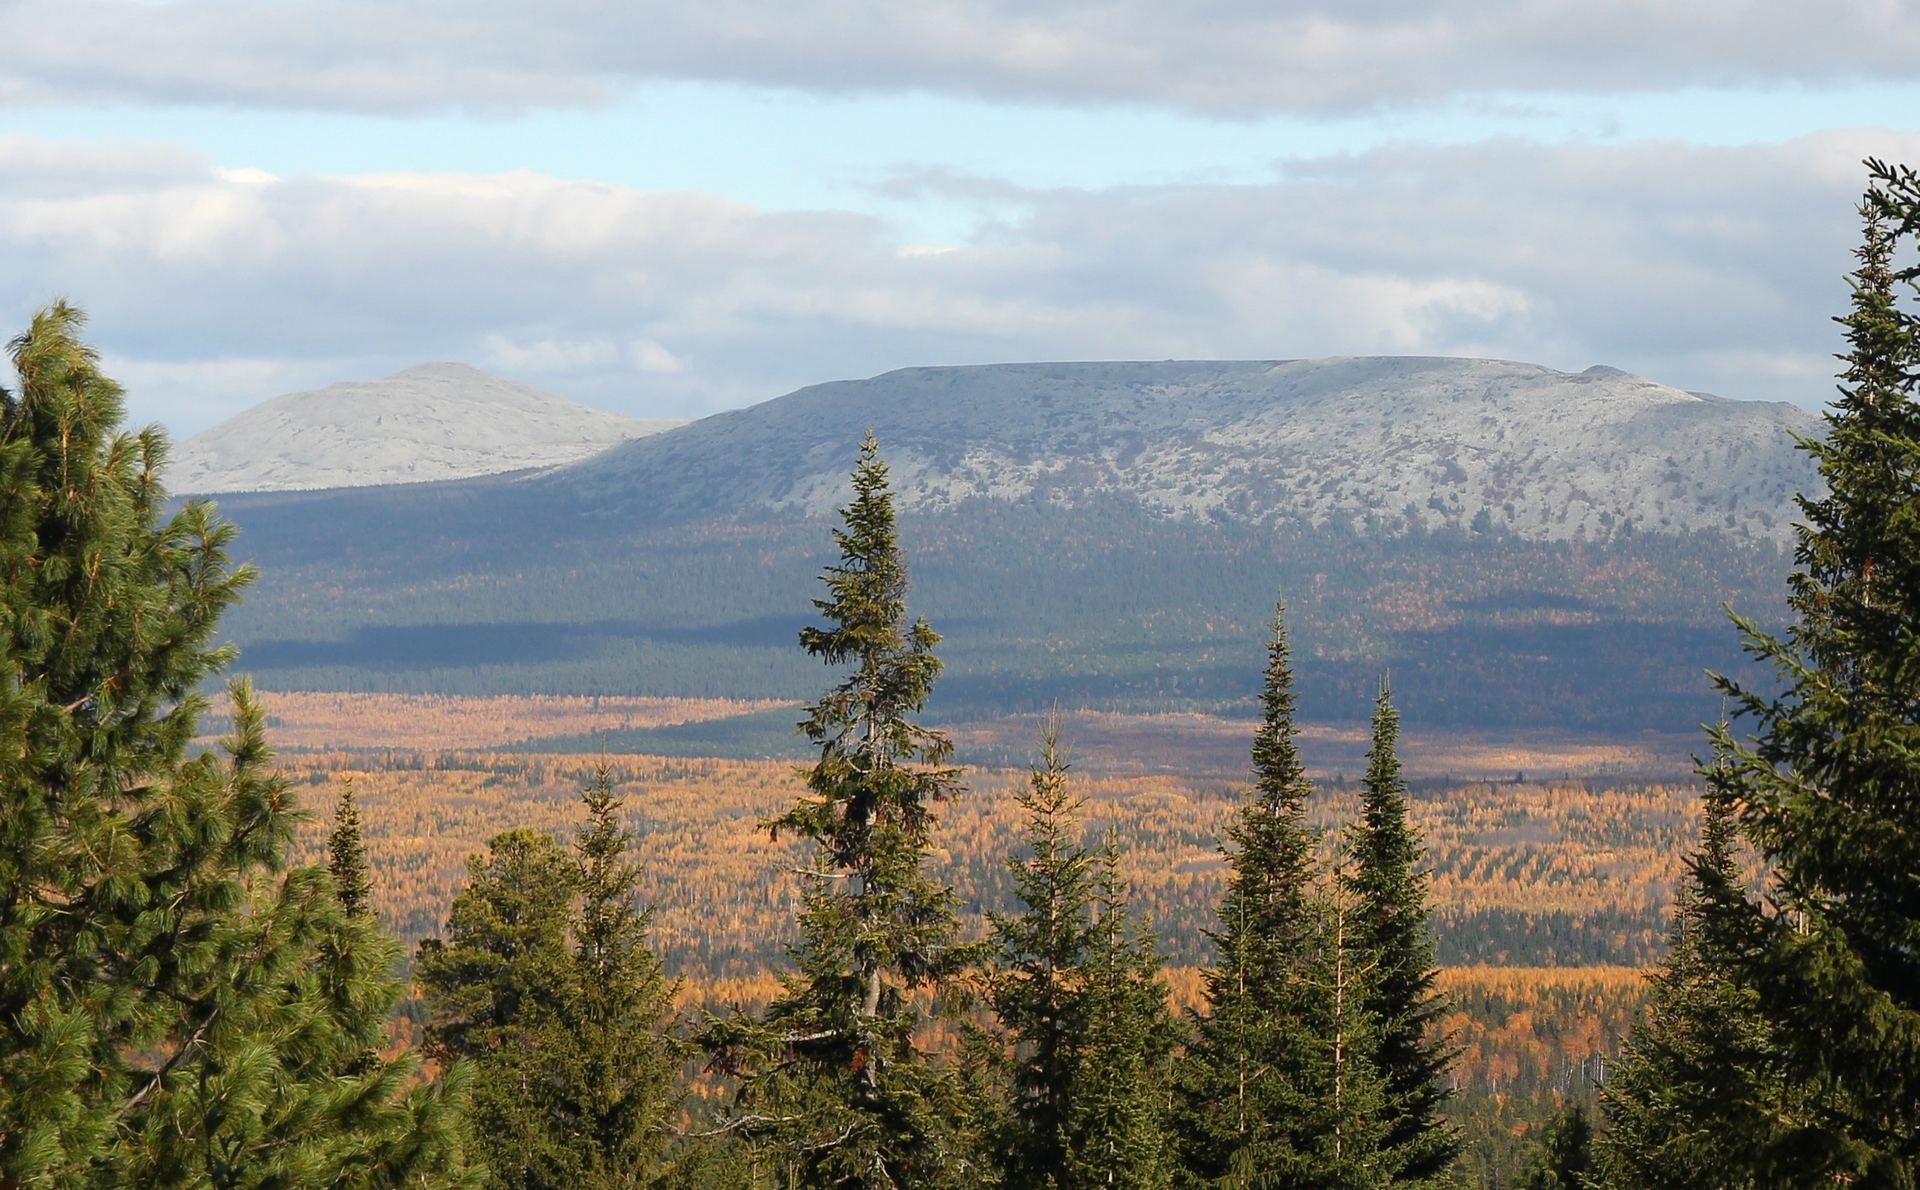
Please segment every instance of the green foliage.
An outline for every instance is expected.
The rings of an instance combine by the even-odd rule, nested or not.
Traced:
[[[1739,862],[1733,772],[1724,754],[1702,771],[1708,782],[1699,846],[1688,862],[1688,872],[1674,903],[1668,954],[1651,977],[1646,1017],[1630,1035],[1601,1092],[1608,1128],[1601,1142],[1610,1183],[1624,1187],[1671,1190],[1714,1184],[1734,1189],[1764,1185],[1750,1172],[1744,1172],[1746,1139],[1767,1127],[1765,1120],[1791,1118],[1798,1108],[1778,1055],[1780,1049],[1752,991],[1736,980],[1736,959],[1709,928],[1709,908],[1717,901],[1744,898],[1746,881]]]
[[[1197,1015],[1179,1076],[1180,1129],[1184,1169],[1195,1181],[1239,1185],[1253,1169],[1272,1179],[1296,1176],[1305,1160],[1299,1126],[1314,1110],[1307,1072],[1316,1064],[1308,1021],[1311,990],[1303,978],[1303,964],[1314,942],[1315,923],[1311,895],[1316,875],[1315,836],[1303,820],[1311,789],[1294,740],[1295,701],[1283,606],[1273,622],[1262,696],[1263,719],[1252,746],[1255,783],[1229,830],[1230,845],[1223,849],[1231,871],[1219,911],[1220,929],[1212,935],[1219,957],[1205,977],[1206,1012]]]
[[[328,871],[333,880],[336,894],[344,910],[351,916],[371,915],[371,878],[367,852],[362,835],[360,818],[354,802],[352,779],[346,778],[336,803],[334,826],[328,837]]]
[[[1172,1054],[1178,1038],[1153,934],[1134,927],[1124,882],[1119,875],[1117,846],[1111,833],[1097,855],[1090,906],[1092,914],[1076,1012],[1075,1064],[1070,1076],[1060,1181],[1064,1190],[1119,1186],[1151,1190],[1172,1185],[1176,1156],[1168,1110]]]
[[[1845,326],[1849,346],[1840,394],[1828,412],[1828,437],[1805,444],[1828,488],[1825,497],[1804,499],[1789,601],[1797,620],[1787,634],[1776,637],[1740,620],[1748,649],[1776,671],[1779,693],[1721,680],[1752,732],[1750,743],[1716,732],[1741,828],[1770,868],[1766,903],[1753,903],[1741,889],[1714,895],[1708,920],[1739,984],[1751,988],[1786,1062],[1786,1078],[1811,1094],[1788,1115],[1769,1111],[1768,1090],[1733,1077],[1722,1089],[1735,1118],[1752,1122],[1728,1146],[1744,1158],[1744,1175],[1768,1185],[1842,1180],[1899,1187],[1920,1183],[1920,976],[1920,655],[1920,406],[1914,389],[1920,362],[1920,320],[1900,298],[1917,273],[1895,262],[1920,232],[1920,176],[1870,161],[1873,183],[1863,207],[1865,232]]]
[[[1071,791],[1055,724],[1049,721],[1044,730],[1040,760],[1030,771],[1030,785],[1017,799],[1025,812],[1025,856],[1006,861],[1023,912],[992,918],[994,958],[988,999],[1013,1049],[1006,1134],[997,1156],[1005,1177],[1014,1184],[1042,1185],[1064,1162],[1068,1115],[1079,1052],[1086,960],[1093,930],[1089,915],[1094,890],[1092,860],[1082,842],[1078,812],[1084,802]]]
[[[1522,1190],[1587,1190],[1594,1185],[1595,1171],[1592,1126],[1584,1105],[1575,1104],[1564,1110],[1548,1128],[1539,1145],[1530,1157],[1519,1184]]]
[[[459,1075],[436,1087],[419,1084],[411,1058],[378,1059],[398,990],[394,946],[365,915],[347,912],[325,870],[285,866],[300,811],[285,781],[273,773],[260,708],[247,684],[233,686],[233,731],[220,750],[188,755],[204,700],[195,691],[233,658],[212,637],[253,573],[226,560],[233,531],[200,502],[163,517],[165,440],[158,430],[121,433],[122,395],[78,338],[79,311],[56,303],[10,345],[20,393],[0,393],[0,1183],[11,1185],[373,1185],[460,1180]]]
[[[496,1183],[511,1186],[569,1185],[577,1171],[577,1152],[567,1138],[548,1126],[558,1108],[544,1065],[543,1038],[557,1032],[572,960],[566,929],[577,876],[570,856],[550,834],[521,828],[491,839],[487,854],[468,859],[469,883],[449,909],[445,939],[422,942],[417,955],[416,976],[429,1010],[427,1052],[442,1061],[470,1061],[475,1068],[471,1114],[481,1157]]]
[[[1436,943],[1429,919],[1427,874],[1421,866],[1424,849],[1418,829],[1410,821],[1406,787],[1397,753],[1399,717],[1384,681],[1376,701],[1367,771],[1363,780],[1359,819],[1346,833],[1352,863],[1342,878],[1343,892],[1355,902],[1358,948],[1370,957],[1372,968],[1365,1008],[1376,1023],[1371,1062],[1384,1078],[1382,1110],[1387,1132],[1382,1142],[1398,1180],[1416,1182],[1437,1178],[1453,1164],[1461,1148],[1457,1131],[1438,1117],[1449,1094],[1443,1080],[1454,1053],[1438,1026],[1449,1005],[1436,991]]]
[[[654,1184],[668,1169],[667,1141],[680,1110],[679,1048],[667,1033],[672,994],[647,943],[648,916],[634,903],[638,872],[623,857],[632,836],[618,821],[622,804],[603,767],[582,794],[588,816],[572,854],[550,835],[522,828],[493,838],[487,854],[469,859],[469,882],[448,913],[447,939],[422,943],[415,972],[430,1007],[429,1051],[444,1059],[466,1059],[474,1065],[473,1119],[486,1166],[497,1184],[518,1187],[634,1187]]]
[[[1170,1185],[1173,1155],[1167,1113],[1171,1053],[1177,1041],[1153,936],[1134,927],[1112,837],[1095,853],[1086,848],[1078,815],[1084,802],[1070,791],[1056,726],[1050,720],[1043,732],[1041,754],[1018,801],[1026,812],[1025,856],[1007,861],[1022,912],[993,919],[994,964],[988,979],[990,1001],[1005,1036],[997,1043],[1012,1071],[998,1090],[1007,1100],[991,1138],[996,1174],[1006,1185],[1076,1187],[1119,1185],[1146,1187]]]
[[[647,940],[651,917],[636,904],[640,870],[624,858],[633,836],[620,820],[622,805],[603,763],[582,795],[588,817],[575,843],[581,897],[573,924],[575,983],[565,1022],[566,1101],[562,1110],[582,1148],[580,1186],[613,1188],[645,1185],[667,1159],[667,1141],[681,1107],[680,1066],[684,1048],[667,1033],[674,995]]]
[[[775,836],[796,836],[812,844],[811,867],[804,871],[800,939],[790,952],[796,968],[762,1019],[715,1020],[704,1037],[715,1070],[738,1080],[736,1112],[727,1124],[803,1183],[884,1187],[954,1183],[972,1177],[972,1158],[956,1124],[967,1118],[954,1074],[921,1050],[916,1037],[927,998],[973,962],[978,948],[955,943],[954,894],[927,874],[935,804],[959,788],[947,738],[912,721],[924,708],[941,664],[932,651],[940,638],[925,621],[906,619],[907,578],[885,466],[869,433],[853,477],[854,495],[834,536],[841,559],[822,576],[828,595],[813,602],[827,623],[801,630],[805,651],[831,665],[851,665],[846,677],[809,708],[800,728],[820,753],[807,775],[809,794],[769,825]]]
[[[1341,853],[1311,902],[1316,933],[1303,960],[1302,1034],[1309,1042],[1309,1061],[1296,1077],[1304,1111],[1292,1124],[1301,1167],[1285,1184],[1343,1190],[1389,1186],[1400,1179],[1408,1153],[1389,1146],[1391,1119],[1388,1083],[1377,1061],[1381,1050],[1381,1022],[1374,1009],[1382,954],[1370,943],[1366,903],[1346,878],[1347,857]]]

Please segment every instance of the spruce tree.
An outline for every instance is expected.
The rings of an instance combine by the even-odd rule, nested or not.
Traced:
[[[471,1114],[481,1159],[496,1184],[520,1188],[561,1188],[580,1184],[585,1172],[586,1150],[566,1117],[566,1004],[575,982],[568,920],[580,879],[573,857],[551,834],[522,827],[494,837],[485,854],[468,858],[468,883],[450,905],[445,939],[429,939],[419,946],[415,973],[428,1009],[427,1052],[441,1061],[470,1061],[474,1069]]]
[[[1217,962],[1205,975],[1205,1009],[1193,1022],[1193,1039],[1180,1066],[1178,1104],[1184,1176],[1196,1184],[1287,1184],[1306,1173],[1298,1126],[1313,1110],[1306,1074],[1316,1060],[1305,1024],[1312,991],[1301,978],[1317,925],[1310,897],[1317,872],[1315,835],[1303,821],[1311,789],[1294,740],[1295,699],[1283,605],[1275,612],[1261,697],[1262,719],[1253,747],[1254,785],[1228,830],[1229,844],[1222,848],[1229,868],[1217,929],[1209,933],[1217,949]]]
[[[1826,438],[1804,443],[1826,484],[1826,494],[1802,499],[1789,601],[1796,620],[1783,637],[1740,621],[1749,651],[1774,669],[1778,692],[1721,680],[1753,734],[1750,745],[1718,732],[1735,786],[1741,827],[1770,870],[1766,904],[1740,896],[1717,897],[1708,922],[1731,957],[1737,981],[1753,989],[1795,1083],[1821,1092],[1800,1111],[1732,1140],[1750,1159],[1746,1173],[1772,1185],[1847,1180],[1879,1185],[1920,1184],[1920,907],[1920,622],[1920,406],[1915,393],[1920,334],[1909,298],[1916,269],[1896,264],[1920,232],[1920,180],[1912,170],[1873,162],[1851,311],[1842,319],[1849,347],[1838,398],[1828,410]]]
[[[1583,1104],[1574,1104],[1561,1111],[1549,1125],[1538,1146],[1530,1156],[1520,1182],[1521,1190],[1588,1190],[1595,1185],[1596,1172],[1591,1121]]]
[[[1699,842],[1674,901],[1666,955],[1650,978],[1647,1014],[1631,1033],[1600,1094],[1609,1128],[1600,1142],[1611,1184],[1624,1188],[1679,1190],[1705,1185],[1756,1189],[1764,1183],[1742,1169],[1748,1161],[1741,1139],[1765,1128],[1767,1119],[1788,1119],[1798,1110],[1753,991],[1737,982],[1735,959],[1707,927],[1708,908],[1716,898],[1744,898],[1746,881],[1739,860],[1732,770],[1723,755],[1702,771],[1707,780]]]
[[[1043,733],[1041,755],[1019,800],[1026,813],[1026,855],[1008,862],[1023,912],[994,920],[995,966],[989,977],[989,997],[1012,1055],[1003,1129],[995,1144],[997,1175],[1006,1185],[1074,1187],[1167,1185],[1173,1171],[1167,1109],[1170,1057],[1176,1038],[1154,938],[1134,926],[1112,836],[1096,851],[1088,851],[1078,813],[1083,801],[1070,791],[1056,725],[1050,721]]]
[[[665,1165],[667,1144],[683,1100],[680,1078],[681,1047],[670,1034],[674,992],[647,940],[652,918],[638,905],[639,868],[624,858],[633,834],[619,820],[624,801],[615,793],[607,763],[601,762],[583,796],[588,818],[575,842],[581,894],[574,929],[575,982],[565,1016],[564,1051],[570,1056],[562,1114],[583,1139],[580,1186],[607,1189],[645,1185]]]
[[[254,574],[227,561],[234,530],[201,501],[164,513],[165,438],[157,429],[121,433],[123,397],[79,338],[79,311],[56,303],[9,346],[21,390],[0,396],[0,1182],[9,1185],[266,1185],[419,1184],[460,1179],[459,1082],[420,1085],[410,1056],[378,1060],[398,993],[393,947],[368,917],[346,913],[324,868],[286,866],[300,809],[286,781],[273,772],[258,702],[245,682],[229,687],[234,728],[220,750],[191,754],[206,682],[232,662],[233,650],[214,643],[219,620]]]
[[[1073,1056],[1058,1182],[1066,1190],[1118,1187],[1148,1190],[1172,1185],[1176,1157],[1168,1110],[1171,1055],[1177,1039],[1154,936],[1134,926],[1112,833],[1094,857],[1090,923],[1075,1016]]]
[[[336,895],[345,911],[351,916],[367,916],[372,914],[370,869],[351,778],[344,779],[335,809],[334,826],[328,838],[328,870],[334,882]]]
[[[1029,785],[1017,799],[1025,814],[1024,840],[1028,855],[1007,861],[1023,912],[993,919],[994,966],[988,998],[1010,1044],[1013,1064],[1009,1087],[1008,1134],[998,1146],[1003,1173],[1009,1184],[1040,1186],[1063,1165],[1070,1094],[1074,1074],[1084,967],[1092,932],[1088,914],[1093,898],[1092,861],[1085,848],[1077,813],[1083,801],[1070,790],[1055,722],[1049,721],[1043,733],[1040,759],[1030,771]]]
[[[430,1006],[429,1049],[439,1057],[468,1059],[474,1064],[474,1118],[486,1164],[496,1182],[515,1187],[578,1187],[600,1190],[653,1184],[669,1166],[667,1144],[681,1111],[680,1050],[671,1036],[672,992],[648,943],[649,916],[636,903],[640,870],[624,857],[633,836],[620,820],[623,805],[604,761],[581,793],[586,815],[571,853],[550,834],[521,828],[495,837],[486,854],[469,859],[469,883],[450,908],[446,939],[422,943],[416,973]]]
[[[830,665],[849,665],[847,676],[807,709],[801,729],[820,754],[807,776],[808,795],[768,825],[774,835],[811,843],[792,972],[762,1019],[714,1020],[704,1038],[714,1069],[737,1080],[736,1110],[725,1126],[749,1139],[800,1183],[878,1187],[937,1185],[972,1177],[973,1163],[956,1133],[955,1121],[966,1117],[953,1074],[937,1065],[915,1040],[927,998],[973,961],[978,949],[955,943],[954,894],[927,874],[937,803],[959,789],[948,738],[917,723],[940,669],[933,628],[905,612],[908,582],[885,465],[869,432],[852,477],[853,496],[834,535],[841,559],[821,576],[828,592],[813,603],[826,623],[801,630],[805,651]]]
[[[1435,941],[1429,917],[1427,872],[1421,867],[1425,847],[1410,817],[1407,789],[1397,752],[1399,717],[1384,679],[1376,703],[1359,817],[1346,834],[1351,861],[1343,880],[1357,910],[1358,948],[1371,956],[1372,974],[1366,1008],[1377,1023],[1371,1061],[1384,1079],[1382,1111],[1387,1130],[1383,1144],[1397,1181],[1422,1182],[1438,1178],[1450,1168],[1460,1149],[1459,1133],[1438,1114],[1449,1093],[1443,1080],[1453,1052],[1437,1026],[1447,1007],[1436,987]]]

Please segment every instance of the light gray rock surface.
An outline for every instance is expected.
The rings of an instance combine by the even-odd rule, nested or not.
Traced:
[[[670,428],[675,422],[637,420],[593,409],[455,362],[414,367],[385,379],[349,382],[271,399],[177,445],[168,486],[180,494],[315,489],[456,479],[574,462],[626,441]]]
[[[1714,530],[1781,542],[1790,538],[1793,493],[1815,487],[1814,473],[1791,435],[1817,433],[1819,417],[1794,405],[1727,400],[1677,389],[1602,366],[1573,374],[1506,361],[1418,357],[1362,357],[1294,361],[1028,364],[906,369],[863,380],[823,384],[630,443],[535,481],[562,487],[594,509],[692,516],[767,508],[825,513],[844,500],[855,446],[867,426],[877,431],[903,504],[942,505],[977,496],[1071,502],[1107,492],[1127,494],[1178,515],[1348,523],[1391,533],[1410,524],[1470,527],[1485,509],[1484,527],[1538,540],[1612,536],[1630,521],[1638,531]]]

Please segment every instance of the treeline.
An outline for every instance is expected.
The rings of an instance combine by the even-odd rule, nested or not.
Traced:
[[[298,804],[270,763],[260,709],[244,682],[231,688],[233,732],[217,752],[193,749],[201,683],[232,661],[213,633],[253,573],[227,561],[232,532],[203,503],[163,512],[161,436],[118,432],[123,400],[77,335],[78,313],[56,304],[11,346],[21,389],[0,411],[0,1182],[9,1185],[1377,1186],[1440,1183],[1452,1176],[1462,1139],[1442,1117],[1454,1047],[1436,966],[1424,853],[1395,751],[1399,716],[1382,682],[1356,814],[1327,841],[1309,821],[1285,618],[1270,624],[1252,770],[1221,849],[1227,867],[1197,1009],[1174,1015],[1153,930],[1132,905],[1117,839],[1087,841],[1059,742],[1046,740],[1022,798],[1025,846],[1005,859],[1019,904],[978,941],[964,935],[956,893],[933,873],[937,812],[960,789],[950,741],[920,721],[941,670],[935,631],[907,613],[907,570],[879,445],[866,441],[803,649],[842,677],[806,709],[806,791],[764,825],[796,846],[797,932],[778,991],[766,1005],[675,1021],[674,991],[651,948],[620,801],[604,769],[583,793],[585,819],[570,846],[543,830],[507,830],[469,861],[469,882],[417,959],[426,1062],[390,1043],[398,950],[377,926],[356,803],[343,792],[325,866],[289,867]],[[1920,233],[1920,176],[1873,162],[1841,394],[1812,453],[1829,493],[1803,502],[1786,635],[1739,625],[1775,683],[1718,682],[1749,736],[1714,730],[1702,827],[1645,1018],[1602,1090],[1599,1127],[1576,1102],[1529,1159],[1525,1186],[1913,1186],[1920,1177],[1920,319],[1897,299],[1920,273],[1897,262]],[[711,1111],[692,1111],[688,1065],[719,1085]],[[1763,866],[1758,896],[1746,877],[1742,847]]]

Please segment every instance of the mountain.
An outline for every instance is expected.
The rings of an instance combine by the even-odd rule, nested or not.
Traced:
[[[1529,364],[1477,359],[1376,357],[1254,362],[1067,363],[918,368],[810,387],[760,405],[703,419],[669,435],[635,441],[541,479],[595,510],[643,510],[686,518],[764,510],[827,514],[844,498],[854,445],[864,427],[875,429],[906,507],[943,508],[974,497],[1066,503],[1118,493],[1174,515],[1262,523],[1283,519],[1388,531],[1473,526],[1538,540],[1597,539],[1622,531],[1727,531],[1751,539],[1786,540],[1793,494],[1812,483],[1812,472],[1791,435],[1817,432],[1820,419],[1793,405],[1735,401],[1688,392],[1601,366],[1573,375]]]
[[[671,428],[675,422],[637,420],[583,406],[456,362],[421,365],[380,380],[348,382],[271,399],[182,442],[176,450],[170,487],[182,493],[324,489],[457,479],[575,462],[625,441]]]
[[[1287,600],[1308,717],[1363,718],[1383,670],[1391,672],[1410,724],[1616,732],[1689,728],[1716,713],[1702,670],[1736,673],[1744,662],[1722,602],[1767,625],[1780,622],[1792,494],[1815,481],[1791,434],[1819,428],[1801,409],[1704,397],[1600,368],[1573,375],[1522,364],[1447,359],[1339,359],[1314,361],[1044,364],[915,369],[813,388],[633,441],[578,463],[538,472],[370,489],[228,494],[219,503],[241,529],[235,555],[259,563],[263,578],[225,623],[263,688],[807,698],[826,676],[794,643],[833,556],[832,513],[864,430],[875,428],[902,496],[899,527],[913,576],[912,604],[944,634],[938,713],[963,717],[1045,708],[1247,711],[1275,598]]]

